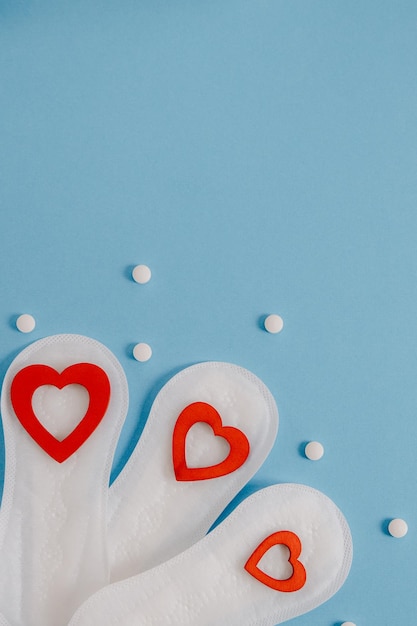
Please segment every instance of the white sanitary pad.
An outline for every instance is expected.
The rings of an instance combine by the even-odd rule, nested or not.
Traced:
[[[278,424],[278,413],[273,397],[263,383],[248,371],[229,363],[207,362],[186,368],[170,380],[159,393],[153,404],[149,418],[136,449],[124,470],[110,489],[109,508],[109,544],[112,580],[119,580],[148,569],[174,556],[204,536],[222,510],[258,469],[268,454],[275,440]],[[178,456],[184,455],[184,433],[186,467],[178,468],[178,475],[174,472],[173,453],[173,439],[176,443]],[[216,437],[208,424],[197,420],[212,417],[216,410],[222,425]],[[237,449],[243,454],[243,458],[233,457],[231,467],[224,468],[229,472],[220,476],[223,460]],[[203,469],[214,465],[218,468],[207,472],[212,478],[200,478]],[[193,403],[203,403],[211,408],[201,412]],[[244,438],[249,446],[249,456],[244,460]]]
[[[311,610],[332,596],[342,585],[349,571],[352,555],[350,532],[344,518],[332,501],[316,490],[301,485],[285,484],[261,490],[249,498],[209,535],[183,553],[154,569],[104,588],[89,599],[77,612],[69,626],[183,626],[273,626]]]
[[[1,408],[6,449],[5,482],[0,514],[0,608],[12,626],[64,626],[79,604],[108,581],[109,571],[106,535],[108,484],[114,450],[126,412],[128,395],[124,372],[115,357],[102,345],[91,339],[74,335],[59,335],[36,342],[20,353],[10,366],[3,384]],[[58,373],[78,363],[88,363],[90,368],[70,369],[61,380]],[[75,438],[59,443],[83,420]],[[34,365],[50,366],[58,372],[31,367]],[[101,420],[90,437],[88,432],[102,416]],[[90,406],[88,395],[81,381],[90,387]],[[55,385],[61,381],[66,384],[60,392]],[[12,406],[11,389],[13,384],[16,398]],[[88,405],[90,413],[86,420],[82,419]],[[70,452],[85,439],[85,443],[77,451]],[[38,423],[51,433],[49,439]],[[52,458],[69,455],[66,460]],[[39,422],[32,416],[31,405]],[[18,421],[15,408],[24,424]],[[110,385],[110,398],[105,379]]]

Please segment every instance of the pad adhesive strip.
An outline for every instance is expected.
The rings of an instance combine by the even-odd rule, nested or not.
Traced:
[[[311,610],[331,597],[342,585],[350,569],[352,554],[350,531],[343,516],[332,501],[318,491],[302,485],[284,484],[261,490],[249,498],[232,513],[229,518],[203,539],[185,552],[154,569],[104,588],[87,601],[77,612],[69,626],[191,626],[274,626]],[[306,575],[305,581],[298,590],[287,592],[278,591],[264,584],[245,569],[246,562],[267,537],[281,531],[287,531],[296,535],[301,544],[301,554],[295,553],[293,569],[288,562],[291,558],[287,548],[280,551],[281,546],[272,547],[258,563],[259,568],[273,578],[281,581],[291,578],[296,568],[304,568]]]
[[[128,391],[123,369],[111,352],[97,341],[77,335],[56,335],[36,342],[21,352],[11,365],[4,380],[1,406],[5,440],[6,462],[5,482],[0,517],[0,609],[13,626],[64,626],[80,603],[109,581],[106,539],[108,484],[114,449],[127,411]],[[40,446],[18,420],[14,410],[20,402],[11,402],[11,386],[18,372],[29,366],[43,364],[60,372],[77,363],[93,364],[104,371],[110,385],[110,398],[102,420],[82,446],[62,462],[57,462]],[[60,441],[78,425],[93,395],[75,381],[73,385],[66,384],[60,392],[53,384],[43,383],[32,396],[32,407],[39,422]],[[30,410],[26,410],[21,417],[25,421]],[[18,388],[19,393],[25,393],[23,385]]]
[[[235,365],[221,362],[208,362],[186,368],[170,380],[159,393],[154,402],[145,428],[134,452],[127,465],[110,489],[109,504],[109,544],[112,581],[120,580],[148,569],[178,554],[203,537],[227,504],[260,467],[274,443],[278,426],[278,412],[273,398],[266,386],[252,373]],[[249,441],[250,451],[245,463],[230,473],[205,480],[177,480],[173,466],[172,443],[175,423],[185,408],[196,402],[203,402],[212,406],[220,415],[223,426],[232,427],[241,431]],[[217,464],[228,452],[215,449],[223,438],[215,436],[208,424],[195,424],[186,437],[186,461],[198,467]],[[213,457],[213,447],[218,455]]]

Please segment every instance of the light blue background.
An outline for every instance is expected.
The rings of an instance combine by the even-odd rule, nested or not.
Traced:
[[[347,620],[370,626],[416,623],[417,615],[416,523],[417,363],[417,84],[417,4],[412,0],[289,1],[267,0],[0,0],[0,259],[1,265],[0,326],[2,374],[14,354],[34,339],[61,332],[83,333],[104,342],[121,360],[130,384],[131,409],[118,451],[116,469],[121,466],[145,420],[150,401],[168,374],[201,360],[227,360],[246,367],[262,378],[276,397],[282,419],[277,444],[251,486],[282,482],[302,482],[320,489],[335,500],[351,524],[355,550],[353,569],[345,587],[328,603],[292,623],[298,626],[333,626]],[[386,519],[399,516],[409,521],[409,535],[400,541],[385,534]],[[286,322],[282,334],[271,336],[261,329],[261,317],[270,312],[280,313]],[[320,463],[305,460],[299,446],[311,439],[322,441],[327,452]],[[129,267],[142,262],[153,268],[152,282],[142,287],[129,280]],[[148,341],[155,355],[143,365],[131,359],[130,345]],[[19,334],[14,325],[17,314],[33,313],[38,323],[32,335]]]

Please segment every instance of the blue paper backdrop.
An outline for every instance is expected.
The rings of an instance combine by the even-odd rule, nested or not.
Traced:
[[[351,526],[355,551],[352,572],[342,591],[312,614],[293,620],[294,626],[335,626],[348,619],[362,626],[416,623],[417,333],[417,119],[417,4],[411,0],[304,1],[252,0],[103,0],[0,0],[0,255],[1,265],[0,326],[2,375],[14,354],[34,339],[60,332],[84,333],[105,343],[123,363],[130,384],[131,408],[116,459],[115,472],[122,466],[143,423],[152,397],[170,373],[200,360],[227,360],[251,369],[271,388],[280,409],[281,427],[273,452],[252,483],[253,487],[280,481],[307,483],[327,493],[342,508]],[[299,447],[311,438],[322,442],[327,453],[318,464],[304,459]],[[411,530],[403,540],[391,539],[385,532],[387,518],[405,517]],[[279,312],[286,322],[282,334],[272,336],[261,329],[262,315]],[[153,268],[152,282],[140,287],[129,278],[129,267],[142,262]],[[149,342],[155,352],[150,362],[140,364],[132,360],[130,346],[139,341]],[[17,314],[33,313],[38,323],[32,335],[22,335],[14,325]]]

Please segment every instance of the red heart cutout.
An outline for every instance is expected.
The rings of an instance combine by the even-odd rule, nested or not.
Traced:
[[[180,414],[174,427],[172,444],[173,464],[177,481],[190,481],[211,479],[229,474],[239,468],[247,459],[250,449],[250,444],[244,433],[235,427],[223,426],[221,418],[215,408],[205,402],[196,402],[187,406]],[[187,466],[185,450],[185,443],[187,434],[191,427],[198,422],[203,422],[210,425],[215,435],[224,438],[229,443],[230,451],[227,457],[221,462],[211,466],[196,468],[191,468]]]
[[[106,373],[99,366],[89,363],[78,363],[65,369],[60,373],[51,367],[41,364],[31,365],[19,371],[13,379],[10,390],[12,406],[19,421],[32,438],[47,454],[60,463],[66,460],[83,445],[100,423],[104,416],[110,400],[110,382]],[[86,414],[70,434],[62,440],[56,439],[41,423],[35,415],[32,405],[32,397],[37,388],[46,385],[53,385],[59,389],[72,384],[79,384],[86,388],[89,394],[89,404]]]
[[[297,535],[290,531],[279,531],[268,536],[255,550],[248,560],[244,567],[248,573],[265,585],[275,590],[283,592],[292,592],[300,590],[305,585],[306,579],[306,571],[303,565],[298,559],[301,553],[302,547],[301,541]],[[258,567],[258,563],[267,551],[275,545],[284,545],[289,549],[290,553],[288,561],[293,567],[293,572],[290,578],[283,580],[276,579],[268,575]]]

